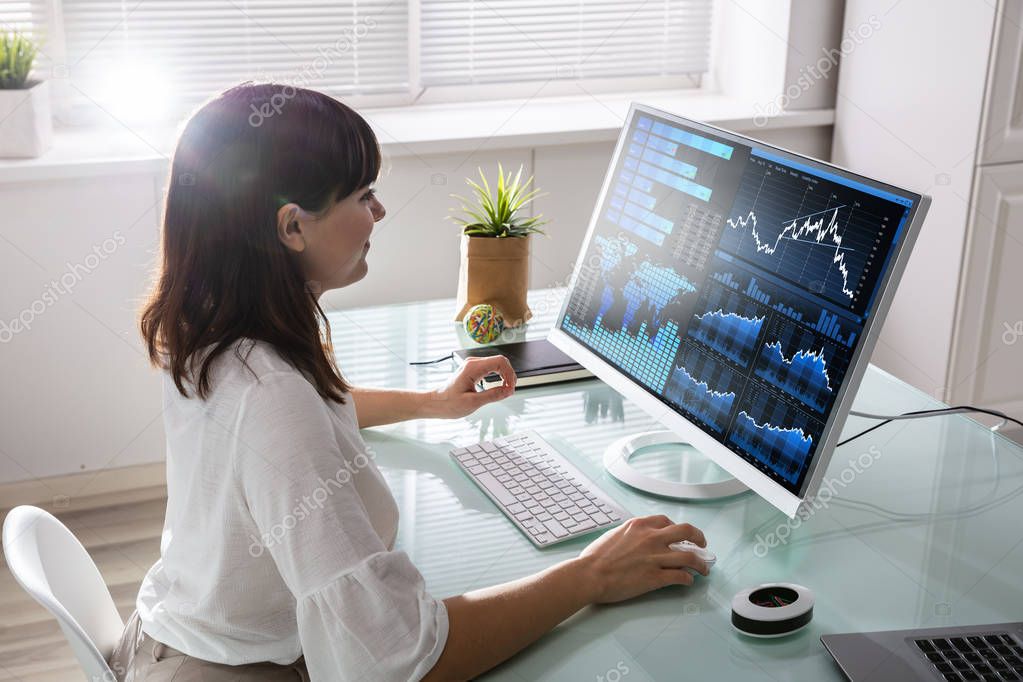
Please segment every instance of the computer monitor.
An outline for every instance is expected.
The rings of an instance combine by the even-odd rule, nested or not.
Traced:
[[[561,313],[548,339],[780,510],[794,517],[802,501],[817,492],[930,200],[926,197],[761,142],[634,103],[623,128],[593,214]]]

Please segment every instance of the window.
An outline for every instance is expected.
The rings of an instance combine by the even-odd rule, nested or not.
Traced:
[[[647,0],[639,4],[612,0],[315,0],[287,2],[259,0],[0,0],[2,29],[27,31],[42,39],[42,53],[36,72],[43,78],[52,72],[64,113],[93,104],[116,116],[178,115],[219,90],[240,81],[273,79],[322,90],[365,106],[410,103],[429,92],[446,92],[449,97],[514,96],[523,85],[568,81],[622,89],[641,83],[675,87],[696,86],[708,63],[712,0]]]

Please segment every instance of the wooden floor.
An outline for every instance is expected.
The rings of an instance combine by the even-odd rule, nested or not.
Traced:
[[[160,486],[111,495],[106,493],[101,499],[79,498],[68,508],[47,508],[72,531],[88,550],[108,585],[122,617],[126,618],[132,613],[139,585],[145,573],[159,556],[159,544],[166,504],[166,489]],[[4,562],[0,566],[0,681],[39,682],[77,682],[85,678],[55,620],[17,585]],[[0,524],[8,511],[4,509],[0,511]]]

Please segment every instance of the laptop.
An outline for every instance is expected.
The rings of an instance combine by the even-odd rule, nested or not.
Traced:
[[[917,680],[933,681],[994,680],[1023,680],[1023,622],[1002,624],[825,635],[820,639],[847,678],[853,682],[909,682]]]

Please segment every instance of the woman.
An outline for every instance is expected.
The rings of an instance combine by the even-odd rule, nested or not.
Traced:
[[[372,130],[353,110],[320,93],[276,84],[237,86],[207,103],[186,124],[174,155],[165,211],[160,272],[139,324],[153,363],[163,369],[169,499],[159,559],[147,574],[112,665],[122,680],[349,680],[464,679],[478,675],[506,659],[588,604],[621,601],[669,584],[692,584],[687,566],[706,574],[707,566],[692,553],[670,551],[669,544],[683,539],[706,545],[700,530],[659,516],[634,519],[594,541],[579,556],[521,580],[441,600],[426,592],[422,577],[404,552],[393,550],[399,511],[359,433],[360,428],[422,417],[459,418],[514,391],[515,376],[505,358],[471,359],[444,389],[431,392],[375,390],[348,385],[335,365],[328,323],[317,296],[365,277],[371,230],[386,212],[372,188],[380,167],[380,152]],[[503,375],[505,387],[477,394],[474,382],[494,370]]]

